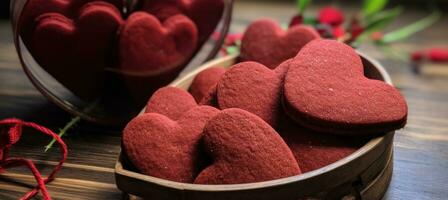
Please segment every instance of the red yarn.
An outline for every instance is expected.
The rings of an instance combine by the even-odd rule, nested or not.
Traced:
[[[328,24],[332,26],[337,26],[341,25],[344,21],[344,16],[340,10],[336,8],[329,6],[322,8],[319,13],[318,19],[320,23],[324,24]]]
[[[67,157],[67,146],[57,134],[46,128],[37,124],[30,122],[25,122],[21,120],[12,118],[13,119],[6,119],[0,121],[0,126],[6,126],[10,127],[8,131],[0,132],[0,173],[2,173],[5,169],[15,167],[21,166],[25,166],[29,168],[35,178],[38,185],[32,190],[23,196],[20,200],[27,200],[33,198],[40,190],[44,199],[47,200],[52,200],[45,185],[47,183],[51,182],[54,178],[57,173],[61,168]],[[10,157],[8,156],[10,148],[20,139],[22,132],[22,128],[23,126],[32,128],[38,131],[48,135],[54,138],[58,143],[62,152],[62,158],[58,164],[50,174],[47,178],[43,178],[41,174],[35,166],[33,162],[27,159],[21,158]]]

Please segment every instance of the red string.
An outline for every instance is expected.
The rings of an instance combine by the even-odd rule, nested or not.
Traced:
[[[8,168],[22,166],[26,166],[30,169],[38,184],[38,187],[42,193],[43,196],[45,200],[50,200],[51,198],[46,188],[45,183],[40,173],[37,169],[32,161],[26,159],[20,158],[9,158],[2,162],[1,167]],[[30,192],[25,195],[25,196],[21,198],[21,200],[30,199],[36,195],[34,194],[33,196]],[[34,188],[33,191],[35,190]]]
[[[67,146],[63,141],[57,134],[50,130],[44,127],[34,123],[30,122],[25,122],[21,120],[17,119],[6,119],[0,121],[0,126],[9,126],[10,128],[7,134],[1,133],[0,131],[0,174],[3,169],[20,166],[27,166],[31,171],[36,180],[38,185],[31,191],[26,194],[20,199],[25,200],[30,199],[37,195],[40,190],[45,200],[52,200],[45,185],[53,180],[55,176],[60,170],[67,157]],[[51,173],[46,178],[42,178],[41,173],[37,169],[32,161],[26,159],[20,158],[12,158],[8,157],[9,151],[12,146],[13,145],[18,142],[22,133],[22,128],[23,126],[32,128],[38,131],[48,135],[54,138],[58,143],[60,147],[62,156],[61,160]]]

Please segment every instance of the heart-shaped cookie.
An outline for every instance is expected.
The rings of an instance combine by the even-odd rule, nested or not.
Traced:
[[[200,169],[201,157],[199,145],[204,125],[208,120],[217,114],[220,111],[210,106],[200,106],[192,109],[185,113],[182,117],[175,121],[163,115],[155,113],[147,113],[134,118],[126,127],[123,132],[122,144],[128,157],[134,166],[143,174],[174,181],[188,183],[192,183],[197,174]]]
[[[76,19],[72,20],[58,13],[47,13],[40,16],[36,19],[36,24],[32,38],[32,45],[31,50],[32,54],[38,63],[51,75],[74,93],[84,99],[91,99],[99,95],[103,86],[104,68],[110,63],[113,46],[116,34],[119,27],[123,21],[120,13],[115,6],[104,2],[93,2],[87,4],[80,9]]]
[[[199,35],[198,40],[200,44],[204,43],[209,37],[213,32],[219,22],[223,12],[224,8],[224,0],[143,0],[143,5],[141,10],[146,11],[154,15],[163,22],[170,17],[178,14],[182,14],[188,16],[197,26]]]
[[[349,46],[333,40],[316,40],[307,44],[291,62],[290,67],[286,75],[284,87],[284,105],[286,113],[298,123],[313,130],[339,134],[377,134],[401,128],[405,125],[407,116],[407,104],[398,90],[391,86],[381,81],[369,79],[364,76],[362,62],[357,53]]]
[[[217,83],[225,72],[226,72],[226,69],[218,67],[213,67],[204,70],[197,74],[189,88],[189,91],[194,98],[195,98],[197,102],[200,102],[209,95],[216,86]]]
[[[219,108],[217,100],[217,88],[215,84],[215,87],[214,87],[210,90],[209,91],[202,99],[198,104],[201,105],[208,105],[214,107]]]
[[[234,108],[239,108],[250,112],[258,116],[271,125],[275,127],[282,112],[281,101],[284,75],[289,65],[289,60],[283,63],[275,69],[272,70],[261,64],[254,62],[242,62],[231,67],[221,78],[217,85],[217,92],[216,96],[219,109]]]
[[[285,32],[275,21],[267,19],[263,19],[254,22],[247,28],[242,39],[241,46],[241,59],[245,61],[253,61],[258,62],[272,69],[279,65],[281,63],[297,55],[301,48],[310,41],[320,38],[320,34],[311,27],[302,25],[292,27]]]
[[[197,45],[197,29],[193,22],[183,15],[176,15],[166,19],[162,25],[156,17],[144,12],[136,12],[131,14],[123,26],[120,32],[119,43],[119,64],[120,70],[132,74],[137,74],[141,76],[154,76],[179,70],[192,55]]]
[[[357,150],[369,140],[367,138],[351,137],[343,137],[335,135],[319,133],[297,125],[289,120],[285,120],[279,125],[278,132],[292,151],[302,172],[303,173],[315,170],[326,166],[344,158],[355,152]]]
[[[203,140],[206,151],[213,160],[212,164],[200,172],[194,183],[201,184],[229,184],[248,183],[264,181],[292,176],[300,174],[300,169],[289,148],[275,130],[257,116],[243,110],[234,108],[236,109],[227,109],[222,111],[207,122],[204,128],[204,133]]]
[[[163,87],[156,91],[151,97],[147,103],[145,113],[157,113],[165,116],[173,120],[179,119],[184,113],[193,108],[198,106],[194,98],[186,91],[182,89],[174,87]]]
[[[30,47],[31,39],[35,25],[34,25],[36,18],[43,14],[48,13],[58,13],[68,18],[76,18],[81,8],[86,4],[90,2],[95,2],[99,1],[103,2],[107,2],[115,6],[119,10],[121,11],[123,7],[123,0],[28,0],[26,4],[23,9],[19,24],[20,32],[22,38],[27,46]]]

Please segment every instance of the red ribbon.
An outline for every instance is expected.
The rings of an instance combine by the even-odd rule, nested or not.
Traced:
[[[0,121],[0,127],[5,126],[9,127],[9,130],[0,132],[0,173],[9,168],[21,166],[25,166],[29,168],[35,178],[38,185],[32,190],[24,195],[20,200],[27,200],[32,198],[37,195],[40,190],[42,195],[45,200],[51,200],[51,196],[49,194],[45,184],[53,181],[55,176],[60,170],[67,157],[67,146],[63,141],[57,134],[50,130],[44,127],[34,123],[30,122],[25,122],[21,120],[17,119],[6,119]],[[22,134],[22,127],[29,127],[54,138],[58,143],[60,147],[62,156],[61,160],[51,173],[44,179],[41,174],[35,166],[33,162],[30,160],[22,158],[9,157],[9,153],[10,149],[14,144],[18,142]]]

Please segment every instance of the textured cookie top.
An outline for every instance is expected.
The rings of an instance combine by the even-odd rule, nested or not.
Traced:
[[[257,182],[271,180],[301,174],[300,169],[292,153],[283,140],[274,129],[256,115],[240,109],[234,108],[224,110],[208,121],[204,129],[204,144],[206,151],[213,159],[213,163],[202,171],[195,180],[195,183],[202,184],[232,184]]]
[[[297,55],[297,54],[304,45],[313,40],[321,37],[312,27],[302,25],[291,27],[289,30],[285,31],[275,21],[268,19],[262,19],[254,22],[247,28],[242,39],[241,46],[241,58],[245,61],[253,61],[258,62],[272,69],[276,67],[283,62]]]
[[[368,79],[364,76],[362,63],[360,58],[354,50],[349,46],[333,40],[315,40],[306,45],[292,61],[285,79],[284,91],[285,95],[284,103],[287,112],[296,122],[313,129],[333,133],[351,133],[355,134],[366,133],[379,133],[403,127],[406,121],[407,113],[407,104],[397,89],[381,81]]]

